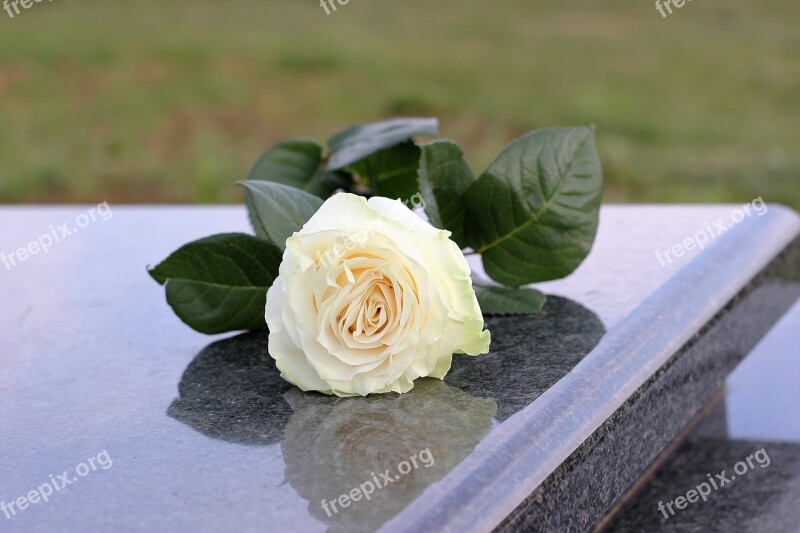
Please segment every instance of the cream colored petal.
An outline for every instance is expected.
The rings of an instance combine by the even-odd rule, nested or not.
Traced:
[[[440,230],[418,216],[399,200],[394,200],[383,197],[373,197],[368,200],[369,206],[373,208],[383,216],[395,221],[399,223],[412,232],[420,236],[430,238],[442,233],[448,236],[452,233],[445,230]]]
[[[283,321],[283,313],[285,298],[282,281],[279,276],[268,291],[265,316],[269,330],[268,349],[283,377],[303,390],[315,390],[331,394],[331,387],[321,379],[306,359],[304,354],[292,340]]]
[[[314,389],[343,396],[387,392],[408,392],[417,378],[429,376],[441,379],[449,371],[453,352],[475,355],[488,352],[490,336],[483,328],[483,318],[472,287],[469,268],[458,247],[448,238],[449,232],[438,230],[415,215],[400,202],[381,198],[366,199],[348,194],[337,194],[326,202],[301,230],[288,239],[279,278],[269,292],[265,312],[270,330],[270,350],[285,378],[306,390]]]
[[[439,379],[443,379],[449,371],[451,367],[452,361],[452,355],[448,355],[439,358],[434,368],[428,375],[430,377]]]

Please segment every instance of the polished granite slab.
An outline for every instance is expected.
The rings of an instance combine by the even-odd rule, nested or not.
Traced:
[[[426,492],[426,497],[387,524],[399,530],[428,530],[446,522],[448,530],[571,531],[587,530],[601,517],[707,402],[736,365],[800,295],[800,245],[796,214],[774,209],[776,217],[734,227],[667,280],[618,323],[613,324],[596,348],[564,377],[487,439],[443,481]],[[687,220],[687,213],[665,211],[660,228],[650,226],[650,234],[641,242],[653,242],[666,226]],[[635,247],[620,230],[621,240]],[[606,268],[614,268],[613,261],[605,261]]]
[[[485,530],[535,516],[558,523],[576,518],[528,500],[536,487],[550,487],[552,496],[579,479],[551,484],[559,466],[571,463],[630,398],[650,386],[675,356],[738,298],[792,279],[794,260],[783,256],[800,228],[796,214],[774,205],[766,215],[745,219],[708,246],[663,265],[653,256],[721,217],[729,217],[734,206],[604,207],[596,246],[587,260],[569,279],[540,285],[552,297],[540,316],[487,319],[493,335],[492,353],[478,358],[457,357],[445,382],[423,380],[409,395],[343,399],[301,393],[279,379],[267,353],[265,333],[207,337],[187,329],[170,312],[161,290],[144,271],[182,243],[216,232],[247,231],[246,213],[239,207],[113,207],[113,218],[92,223],[43,254],[33,255],[9,270],[0,265],[0,340],[4,354],[0,374],[0,457],[6,466],[0,475],[0,502],[13,502],[65,471],[70,472],[105,450],[114,466],[91,471],[44,502],[32,503],[9,518],[0,514],[1,529],[12,531],[236,531]],[[72,223],[85,207],[0,207],[0,251],[11,252],[62,223]],[[322,506],[388,471],[397,473],[401,462],[430,457],[370,496],[331,513]],[[797,296],[790,285],[755,303],[761,315],[747,341],[771,325]],[[604,512],[608,501],[589,502],[593,514]],[[750,283],[771,264],[775,271],[757,284]],[[677,407],[676,422],[694,406]],[[690,291],[676,304],[675,291]],[[580,463],[591,475],[594,461]],[[595,521],[591,514],[577,518],[583,523]]]
[[[648,531],[681,532],[730,531],[765,533],[796,532],[800,526],[800,382],[800,303],[796,303],[727,379],[721,394],[693,426],[686,437],[654,465],[654,471],[635,486],[597,530],[609,532]],[[709,472],[715,478],[720,474],[729,482],[717,488],[703,487],[707,495],[692,502],[681,502],[682,510],[673,505],[671,510],[665,505],[707,481]]]

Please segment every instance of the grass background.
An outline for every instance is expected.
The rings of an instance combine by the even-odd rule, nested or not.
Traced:
[[[595,123],[606,176],[606,201],[667,202],[746,202],[756,197],[800,207],[800,1],[693,0],[663,19],[650,1],[500,0],[353,0],[328,16],[315,0],[241,0],[229,3],[208,0],[56,1],[38,3],[12,19],[0,10],[0,202],[237,202],[243,193],[231,184],[244,176],[265,147],[292,135],[323,139],[346,125],[397,116],[438,116],[442,135],[460,142],[478,172],[512,139],[534,128]]]

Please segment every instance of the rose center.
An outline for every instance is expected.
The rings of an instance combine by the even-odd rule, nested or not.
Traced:
[[[364,336],[373,336],[382,332],[390,322],[393,315],[393,306],[391,302],[393,295],[393,285],[388,281],[384,279],[376,282],[370,287],[367,294],[363,300],[355,323],[351,324],[349,330],[355,337]]]

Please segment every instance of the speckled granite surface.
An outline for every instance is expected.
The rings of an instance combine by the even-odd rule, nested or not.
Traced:
[[[736,228],[677,272],[626,317],[611,325],[599,345],[564,377],[480,444],[447,478],[427,490],[424,497],[389,522],[385,530],[428,530],[444,523],[448,531],[498,529],[516,531],[582,531],[591,527],[709,399],[725,377],[798,296],[798,221],[796,215],[779,210],[774,218]],[[634,284],[641,279],[636,276],[627,279]]]
[[[796,216],[775,206],[767,216],[747,220],[721,237],[715,245],[662,267],[652,254],[681,240],[709,220],[729,215],[731,206],[604,207],[597,242],[587,261],[569,279],[541,285],[552,296],[542,316],[488,320],[495,340],[489,357],[457,357],[446,381],[423,381],[410,395],[341,400],[301,392],[280,380],[266,351],[264,333],[208,337],[189,330],[174,317],[145,269],[181,244],[215,232],[248,230],[245,210],[237,207],[117,207],[111,220],[87,228],[50,251],[0,275],[3,363],[0,367],[0,453],[5,467],[0,475],[0,501],[10,502],[105,449],[114,466],[80,479],[46,503],[33,505],[10,518],[0,515],[1,531],[375,531],[485,531],[497,526],[564,463],[582,452],[589,460],[572,471],[601,477],[612,488],[625,481],[613,468],[602,468],[602,443],[612,444],[613,427],[642,428],[631,409],[630,421],[613,415],[650,389],[653,403],[682,412],[695,404],[693,379],[706,373],[675,371],[679,395],[646,386],[671,368],[681,347],[699,345],[729,301],[785,246],[787,233],[795,230]],[[82,206],[52,208],[0,207],[0,251],[16,249],[57,223],[74,219]],[[321,505],[425,449],[430,449],[436,461],[392,482],[371,499],[328,516]],[[610,490],[585,499],[585,486],[566,476],[564,485],[552,485],[582,504],[539,507],[550,523],[588,523],[614,493]],[[783,289],[742,331],[760,331],[792,292]],[[665,425],[663,433],[638,440],[657,445],[674,429]],[[612,450],[630,445],[621,439]]]
[[[635,498],[603,531],[623,533],[637,531],[692,532],[795,533],[800,525],[800,444],[768,441],[741,441],[724,438],[705,438],[693,435],[678,450],[652,481]],[[708,495],[706,501],[687,502],[683,511],[673,505],[674,515],[665,507],[666,516],[658,508],[658,502],[666,503],[680,497],[708,480],[707,473],[715,477],[724,471],[724,479],[731,481]],[[753,458],[754,468],[737,477],[733,470],[736,464],[763,449],[770,461],[765,468]]]
[[[753,282],[678,353],[566,461],[497,529],[504,531],[583,531],[591,527],[612,505],[691,420],[694,415],[711,400],[729,374],[800,296],[800,241],[796,244]],[[570,502],[566,510],[562,502]]]
[[[617,512],[607,518],[600,531],[613,532],[646,531],[687,532],[712,532],[735,531],[758,533],[796,532],[800,527],[800,395],[800,302],[775,327],[726,381],[723,398],[697,424],[676,450],[660,459],[660,467],[623,499]],[[721,483],[718,475],[729,481],[715,491],[713,485],[701,488],[708,495],[693,502],[680,502],[683,509],[677,508],[673,502],[702,483],[708,483],[708,473]]]
[[[529,404],[568,372],[597,344],[605,329],[595,315],[578,304],[562,297],[551,297],[538,317],[491,317],[487,324],[495,333],[491,353],[483,358],[457,357],[445,381],[423,380],[408,394],[343,399],[312,393],[303,393],[283,381],[267,351],[266,332],[247,333],[213,343],[202,350],[187,367],[178,386],[179,396],[169,407],[168,415],[212,438],[245,445],[266,446],[280,442],[287,482],[309,505],[308,512],[332,531],[372,530],[380,526],[391,515],[401,510],[459,463],[493,427]],[[350,512],[326,515],[319,503],[369,479],[370,472],[381,471],[427,448],[436,460],[432,467],[416,470],[406,484],[385,486],[373,499],[371,505],[354,507]],[[529,350],[532,332],[538,350]]]

